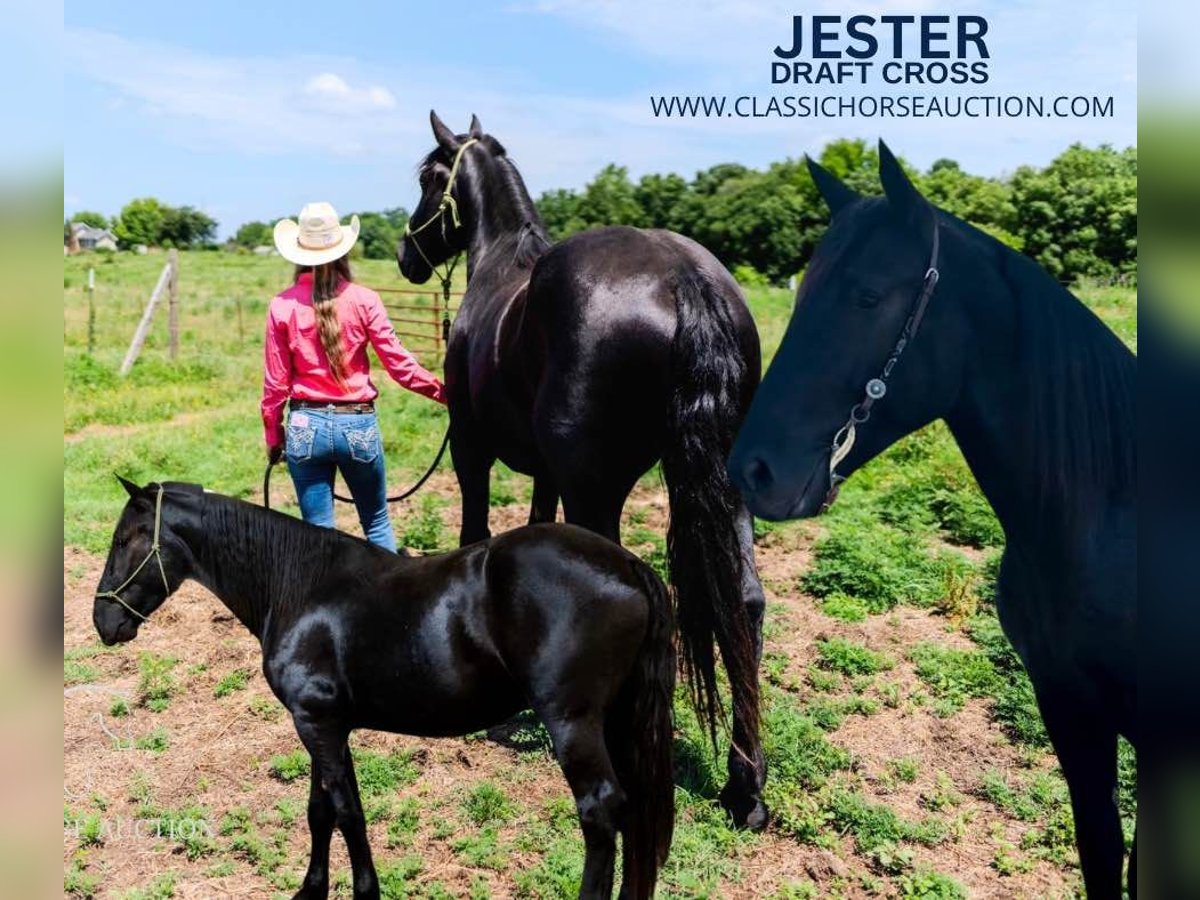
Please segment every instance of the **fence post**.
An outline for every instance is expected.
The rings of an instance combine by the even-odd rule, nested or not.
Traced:
[[[171,272],[168,284],[168,318],[169,340],[169,357],[172,361],[176,360],[178,353],[179,332],[178,309],[178,272],[179,258],[177,249],[173,248],[168,253],[168,262]]]
[[[119,373],[122,377],[128,375],[142,348],[156,307],[163,292],[166,288],[172,272],[172,266],[169,261],[163,269],[145,308],[125,357],[120,368]]]
[[[88,301],[87,351],[88,355],[92,355],[94,351],[95,335],[95,321],[96,315],[94,299],[95,277],[95,269],[89,266],[87,283]]]

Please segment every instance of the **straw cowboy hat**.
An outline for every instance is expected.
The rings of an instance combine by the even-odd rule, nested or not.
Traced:
[[[274,227],[274,240],[276,248],[283,258],[298,265],[315,266],[333,261],[350,252],[359,237],[360,224],[358,216],[353,215],[349,226],[342,226],[336,211],[328,202],[314,202],[303,206],[297,221],[285,219],[279,221]]]

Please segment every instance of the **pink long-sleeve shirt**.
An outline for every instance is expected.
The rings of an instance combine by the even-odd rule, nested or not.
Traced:
[[[445,404],[444,387],[438,378],[419,364],[397,337],[378,294],[354,282],[344,284],[335,304],[347,368],[344,384],[339,384],[332,374],[328,358],[320,341],[312,298],[312,274],[302,274],[294,285],[273,298],[268,311],[265,343],[263,392],[261,408],[266,444],[271,448],[283,443],[283,408],[290,398],[319,402],[371,402],[379,393],[370,378],[367,350],[368,341],[391,377],[401,386]]]

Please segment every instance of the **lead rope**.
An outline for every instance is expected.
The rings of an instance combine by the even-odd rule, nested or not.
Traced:
[[[925,274],[921,291],[916,300],[897,341],[882,370],[878,376],[869,380],[865,386],[863,399],[851,408],[847,421],[836,433],[832,442],[829,469],[830,487],[821,508],[822,512],[828,509],[836,498],[839,487],[845,478],[837,474],[836,468],[850,453],[856,440],[857,428],[869,421],[872,406],[886,395],[888,381],[897,362],[919,329],[927,308],[940,278],[939,268],[940,232],[938,221],[934,212],[932,247],[929,265]]]
[[[152,557],[156,559],[165,589],[169,596],[171,592],[160,552],[161,515],[163,495],[163,488],[160,484],[156,497],[153,539],[150,551],[129,577],[115,589],[97,593],[95,598],[113,600],[142,621],[148,621],[148,617],[134,608],[126,601],[120,595],[137,577]]]

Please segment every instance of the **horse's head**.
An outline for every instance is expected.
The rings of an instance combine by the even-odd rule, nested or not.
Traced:
[[[93,621],[101,640],[107,645],[129,641],[136,637],[140,624],[170,596],[194,569],[192,553],[178,535],[179,527],[199,515],[191,498],[201,492],[198,486],[173,483],[138,486],[123,478],[118,478],[130,496],[115,529],[108,557],[94,600]]]
[[[918,192],[882,141],[879,156],[884,198],[863,198],[811,159],[810,174],[833,213],[829,228],[815,251],[799,289],[791,321],[738,436],[729,463],[729,473],[755,515],[772,520],[812,516],[819,512],[833,488],[830,466],[834,441],[867,394],[879,394],[879,384],[866,385],[881,375],[918,303],[931,262],[935,230],[946,236],[933,206]],[[944,286],[933,293],[917,334],[906,342],[902,357],[883,381],[886,394],[869,403],[870,419],[857,425],[850,451],[837,464],[838,476],[846,476],[901,437],[949,412],[958,394],[967,351],[965,317]]]
[[[466,160],[473,150],[485,150],[485,138],[478,118],[473,115],[468,133],[455,135],[431,109],[430,118],[436,145],[423,162],[418,173],[422,197],[411,215],[403,237],[397,249],[397,260],[402,276],[416,284],[422,284],[430,278],[434,266],[444,263],[466,249],[468,234],[463,224],[463,215],[473,213],[465,186],[470,176],[465,170],[469,167]]]

